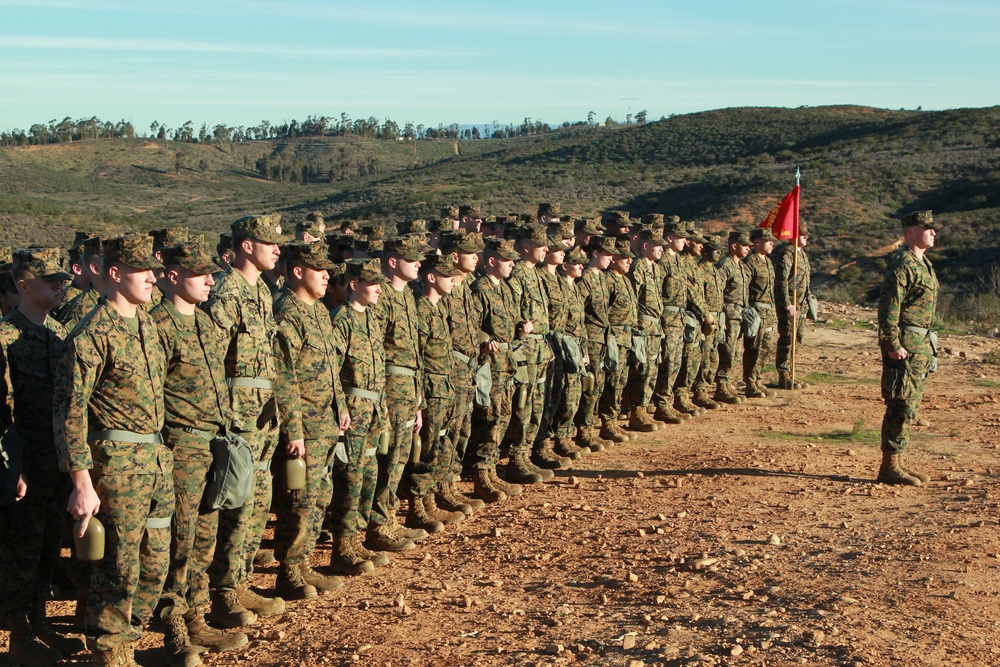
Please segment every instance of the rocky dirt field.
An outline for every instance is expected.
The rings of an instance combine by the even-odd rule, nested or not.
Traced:
[[[207,665],[402,665],[428,667],[462,665],[746,665],[1000,665],[1000,535],[997,512],[1000,418],[1000,365],[993,363],[999,340],[972,336],[943,336],[940,371],[931,377],[906,462],[933,477],[923,488],[896,488],[874,483],[882,409],[878,381],[880,368],[871,310],[827,304],[826,323],[809,327],[799,355],[799,377],[812,381],[810,388],[722,409],[585,458],[558,477],[433,536],[386,568],[353,580],[338,594],[290,604],[284,616],[264,618],[249,630],[251,645],[238,653],[204,656]],[[163,665],[162,636],[154,629],[146,634],[137,657],[142,665]],[[72,602],[52,602],[49,609],[61,625],[71,621]],[[274,583],[275,567],[260,571],[255,582],[263,591]],[[322,565],[329,552],[319,549],[314,564]]]

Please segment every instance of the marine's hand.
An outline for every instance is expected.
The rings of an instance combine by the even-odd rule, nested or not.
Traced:
[[[17,501],[21,500],[25,496],[27,489],[27,482],[23,474],[20,474],[18,480],[14,500]]]
[[[422,427],[423,421],[423,410],[418,410],[416,416],[415,422],[413,428],[413,433],[419,433]]]
[[[68,501],[67,510],[74,519],[82,522],[76,536],[81,537],[86,533],[90,518],[98,513],[100,508],[100,499],[95,490],[88,470],[70,472],[73,488]]]
[[[351,423],[351,419],[349,413],[345,412],[340,419],[340,424],[339,424],[341,432],[346,432],[349,428]]]
[[[796,313],[796,306],[794,305],[789,305],[785,307],[790,317],[795,317]]]
[[[907,350],[901,347],[897,350],[888,352],[889,357],[894,360],[901,360],[905,359],[909,356]]]
[[[291,455],[297,458],[305,457],[305,443],[304,439],[296,439],[288,442],[286,446],[286,452]]]

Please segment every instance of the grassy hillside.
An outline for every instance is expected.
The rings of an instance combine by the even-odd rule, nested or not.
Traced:
[[[858,298],[878,280],[887,247],[899,236],[892,220],[908,210],[931,207],[946,226],[935,252],[942,279],[954,289],[971,293],[988,288],[980,278],[1000,259],[1000,107],[930,112],[839,106],[795,109],[736,108],[679,116],[645,125],[609,128],[575,126],[547,135],[498,140],[454,141],[386,141],[341,137],[201,145],[148,140],[102,140],[0,150],[0,243],[66,242],[76,228],[137,229],[183,224],[214,235],[240,214],[282,209],[291,223],[318,207],[332,217],[400,219],[433,216],[441,205],[475,200],[492,212],[526,211],[541,201],[561,201],[566,212],[587,216],[608,208],[625,208],[637,214],[658,211],[702,222],[711,229],[754,225],[793,186],[795,167],[802,168],[802,216],[811,223],[814,262],[825,290]],[[261,179],[259,165],[284,165],[285,182]],[[303,184],[299,175],[304,167],[312,170]]]

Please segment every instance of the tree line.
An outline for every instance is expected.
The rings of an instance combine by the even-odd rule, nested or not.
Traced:
[[[252,126],[218,124],[211,126],[203,122],[198,130],[190,119],[176,128],[155,120],[150,124],[148,133],[137,133],[132,123],[123,119],[115,123],[96,118],[52,120],[34,124],[27,130],[16,129],[0,132],[0,146],[21,146],[69,143],[86,139],[133,139],[138,138],[201,144],[241,142],[306,137],[356,137],[391,141],[400,140],[435,139],[469,140],[525,137],[547,134],[559,128],[586,126],[594,128],[622,124],[610,116],[600,123],[594,111],[589,111],[586,121],[564,122],[559,126],[553,126],[543,121],[526,117],[521,123],[502,124],[498,121],[480,126],[462,127],[457,123],[432,127],[407,121],[401,126],[393,120],[373,117],[352,119],[345,113],[335,116],[311,115],[302,121],[295,120],[279,123],[264,120]],[[624,125],[646,124],[647,112],[627,113]]]

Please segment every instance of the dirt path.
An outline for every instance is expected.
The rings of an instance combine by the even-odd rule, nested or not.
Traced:
[[[997,510],[1000,366],[983,363],[983,356],[1000,343],[977,337],[942,337],[950,351],[929,383],[923,411],[907,460],[933,478],[922,488],[892,488],[873,483],[882,408],[878,383],[880,369],[870,311],[834,305],[828,325],[811,327],[800,353],[800,375],[819,380],[809,389],[723,409],[583,459],[573,470],[428,539],[389,568],[351,581],[342,593],[307,603],[290,603],[288,614],[250,627],[251,646],[238,654],[205,656],[207,665],[625,665],[1000,665],[997,629],[1000,607],[1000,537]],[[159,634],[150,631],[138,656],[141,664],[163,664]],[[261,586],[273,584],[275,568],[266,568],[257,578]]]

